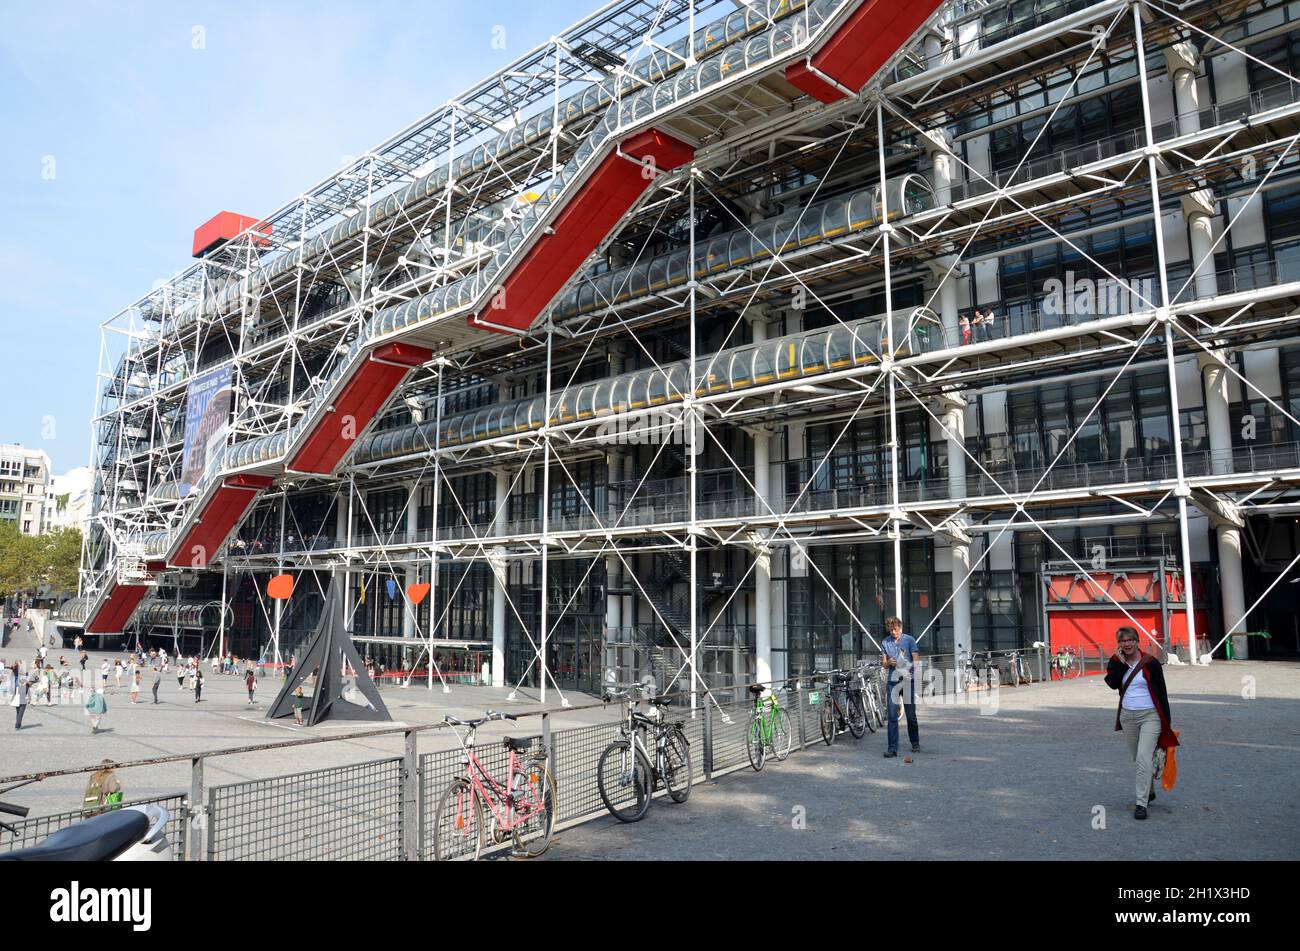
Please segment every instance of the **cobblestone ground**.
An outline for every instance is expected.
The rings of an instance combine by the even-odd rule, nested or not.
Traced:
[[[559,832],[547,859],[1132,859],[1295,859],[1300,856],[1300,812],[1294,792],[1300,770],[1300,664],[1217,663],[1208,669],[1172,668],[1168,673],[1175,728],[1182,733],[1177,788],[1153,802],[1147,822],[1132,819],[1133,772],[1122,735],[1113,732],[1115,695],[1097,678],[1000,690],[997,714],[987,716],[968,706],[923,707],[920,712],[922,753],[885,760],[882,733],[856,741],[845,734],[829,749],[821,741],[756,775],[749,768],[698,786],[684,806],[658,799],[643,822],[627,827],[608,817]],[[1252,679],[1256,698],[1242,698]],[[1105,828],[1093,826],[1104,810]]]

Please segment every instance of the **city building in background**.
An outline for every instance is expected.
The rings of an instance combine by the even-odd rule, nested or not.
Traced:
[[[74,528],[83,530],[91,511],[91,489],[93,481],[93,472],[87,467],[76,467],[61,475],[54,475],[47,486],[44,519],[45,531],[63,528]]]
[[[14,524],[22,534],[31,536],[40,535],[46,530],[45,511],[47,486],[51,477],[51,464],[48,455],[42,450],[31,449],[15,444],[0,445],[0,518]]]
[[[1295,567],[1300,558],[1300,23],[1295,5],[1274,0],[945,2],[935,0],[620,0],[563,32],[279,209],[219,215],[196,233],[191,267],[106,321],[81,597],[62,612],[65,629],[288,656],[314,627],[329,584],[342,588],[348,628],[363,653],[428,685],[468,678],[563,692],[651,675],[666,689],[704,690],[839,666],[876,653],[885,617],[897,613],[929,655],[1050,647],[1104,657],[1120,624],[1132,623],[1159,657],[1296,656],[1300,643]],[[270,578],[293,575],[293,598],[269,599]]]

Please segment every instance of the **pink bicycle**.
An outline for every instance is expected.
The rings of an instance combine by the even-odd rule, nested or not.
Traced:
[[[548,849],[554,825],[557,794],[555,782],[547,766],[549,751],[539,743],[531,752],[529,740],[506,737],[502,742],[508,753],[508,765],[504,783],[495,779],[474,752],[475,730],[485,723],[496,720],[516,721],[516,716],[489,710],[484,717],[467,722],[447,715],[443,721],[450,725],[464,753],[462,759],[465,775],[456,777],[443,792],[434,817],[435,858],[440,861],[466,857],[479,858],[489,834],[494,845],[513,837],[513,856],[532,858],[540,856]],[[454,729],[458,726],[467,728],[464,737]]]

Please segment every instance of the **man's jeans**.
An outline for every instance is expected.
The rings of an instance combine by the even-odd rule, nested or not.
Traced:
[[[1154,784],[1154,765],[1158,739],[1161,731],[1161,722],[1158,712],[1154,709],[1138,710],[1121,710],[1120,720],[1130,753],[1136,764],[1135,798],[1137,805],[1146,806]]]
[[[906,699],[913,701],[900,704],[906,715],[909,740],[914,745],[919,744],[919,729],[916,713],[914,680],[909,679],[900,685],[897,680],[891,678],[886,689],[887,703],[887,731],[888,751],[897,752],[899,740],[899,700]]]

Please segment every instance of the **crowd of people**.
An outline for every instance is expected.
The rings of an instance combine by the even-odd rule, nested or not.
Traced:
[[[201,703],[205,678],[203,659],[193,656],[172,657],[165,648],[130,650],[113,659],[104,658],[97,670],[86,671],[89,658],[79,638],[74,641],[76,664],[69,663],[66,655],[60,655],[56,663],[45,646],[38,647],[31,661],[0,659],[0,697],[15,709],[15,729],[22,729],[24,715],[29,706],[83,705],[93,734],[97,733],[107,712],[107,694],[129,689],[131,704],[141,703],[140,694],[146,687],[151,691],[153,704],[159,704],[159,692],[167,675],[174,672],[178,691],[192,693],[195,703]],[[259,678],[264,676],[263,664],[228,653],[211,658],[211,675],[239,676],[248,690],[248,705],[253,707]]]

